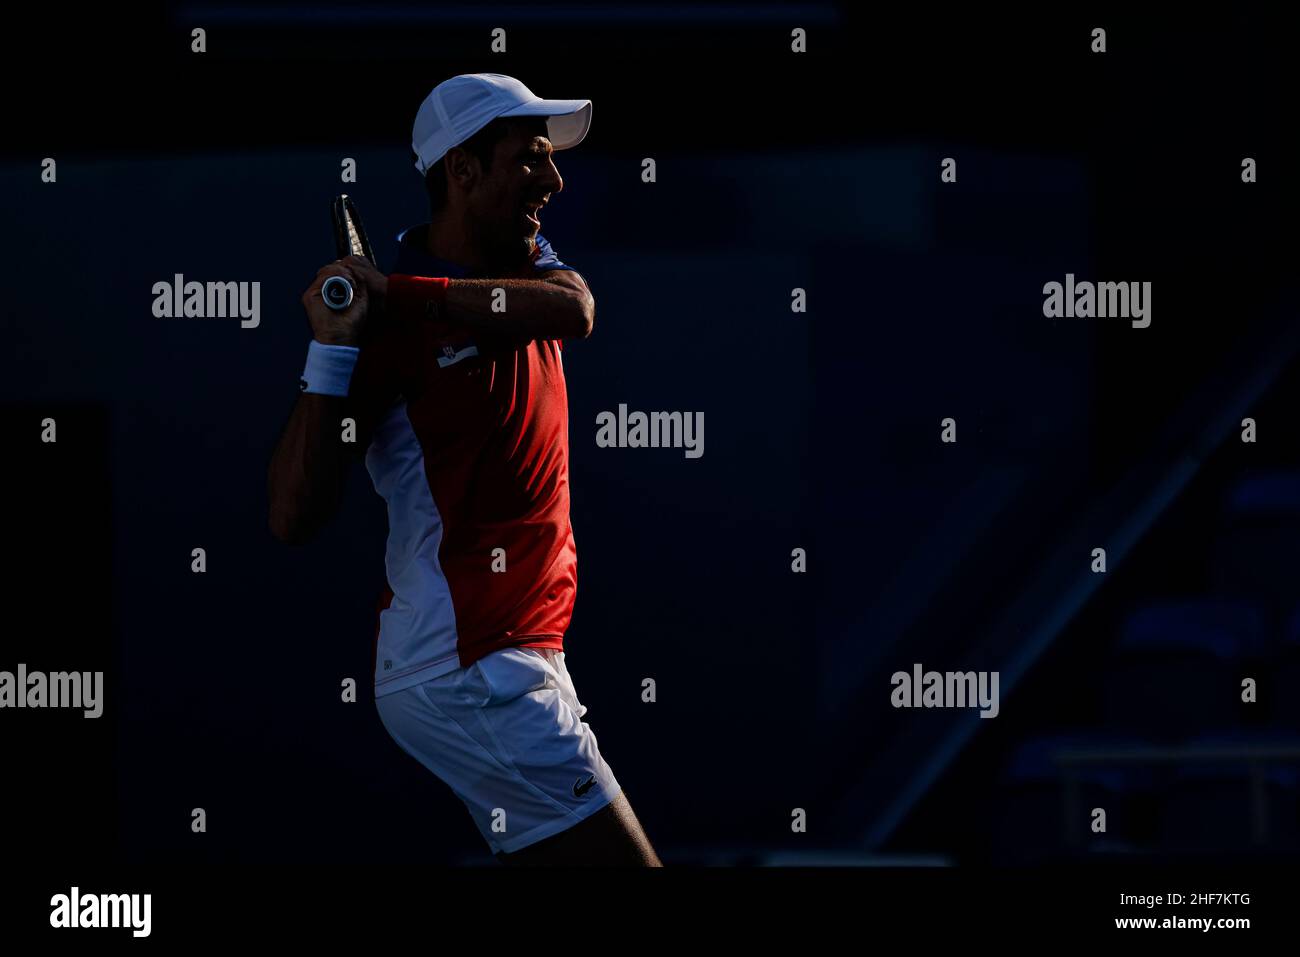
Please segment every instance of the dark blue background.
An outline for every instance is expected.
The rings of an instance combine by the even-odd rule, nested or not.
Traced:
[[[1050,735],[1075,735],[1087,745],[1186,744],[1218,732],[1250,744],[1295,729],[1293,606],[1294,537],[1295,516],[1294,273],[1283,252],[1296,208],[1277,34],[1252,20],[1173,23],[1109,18],[1111,53],[1087,53],[1088,17],[923,22],[863,15],[842,4],[808,7],[809,55],[788,53],[789,16],[773,6],[685,21],[680,9],[625,22],[592,5],[521,14],[506,57],[478,56],[486,23],[463,11],[447,21],[258,15],[230,4],[181,10],[123,39],[113,70],[96,72],[103,48],[76,36],[58,50],[72,75],[98,79],[79,94],[60,84],[23,98],[0,176],[6,202],[3,402],[11,456],[10,636],[0,667],[108,670],[107,728],[31,713],[20,716],[31,787],[7,797],[33,818],[32,841],[77,841],[129,860],[479,862],[487,854],[458,800],[387,738],[369,697],[373,604],[382,582],[383,505],[358,469],[339,520],[307,549],[277,544],[266,529],[265,464],[294,399],[309,333],[298,297],[332,252],[326,204],[340,190],[355,196],[385,268],[398,230],[426,218],[421,183],[407,156],[410,117],[432,84],[461,71],[510,72],[543,96],[592,98],[593,130],[579,149],[556,156],[567,187],[549,206],[542,232],[591,285],[599,304],[594,336],[565,346],[579,595],[566,650],[591,726],[665,861],[751,862],[810,852],[983,862],[1094,854],[1256,853],[1294,847],[1296,780],[1277,770],[1268,782],[1273,831],[1264,845],[1251,835],[1246,765],[1232,764],[1200,792],[1198,766],[1113,771],[1095,783],[1112,813],[1110,839],[1071,846],[1060,826],[1061,776],[1030,761]],[[894,711],[888,675],[917,661],[932,669],[1003,669],[1001,717]],[[1152,326],[1042,317],[1042,284],[1076,278],[1154,282]],[[261,326],[242,330],[237,319],[155,319],[151,286],[180,272],[188,280],[261,282]],[[705,413],[705,453],[595,447],[595,415],[628,408]],[[1253,475],[1280,476],[1268,501],[1233,491]],[[60,418],[57,450],[33,442],[45,414]],[[209,24],[209,54],[186,53],[190,24]],[[1237,705],[1237,682],[1258,674],[1262,704]],[[1241,414],[1261,417],[1257,447],[1236,441]],[[1097,544],[1112,552],[1105,588],[1087,565]],[[1149,690],[1182,674],[1187,691],[1166,701]],[[83,839],[64,826],[80,812],[99,822]],[[1187,622],[1218,622],[1200,652]],[[1260,183],[1239,182],[1244,155],[1259,159]],[[937,441],[944,416],[958,419],[958,445]],[[58,185],[39,182],[44,155],[58,158]],[[209,834],[189,832],[192,807],[208,810]],[[809,834],[790,834],[792,808],[808,810]],[[357,680],[360,704],[339,703],[342,679]],[[808,574],[791,574],[792,548],[808,549]],[[190,573],[190,549],[207,549],[208,573]],[[790,313],[791,288],[807,289],[808,313]],[[339,182],[341,158],[358,160],[358,182]],[[939,182],[945,156],[958,158],[958,183]],[[658,182],[639,181],[644,156],[657,159]],[[640,701],[643,678],[657,680],[658,702]]]

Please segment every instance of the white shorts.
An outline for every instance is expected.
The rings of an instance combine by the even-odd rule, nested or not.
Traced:
[[[375,700],[383,724],[397,744],[447,784],[466,806],[493,853],[510,853],[567,829],[609,804],[621,790],[613,773],[600,754],[593,730],[581,719],[587,710],[578,700],[561,651],[536,648],[507,648],[489,654],[468,666]]]

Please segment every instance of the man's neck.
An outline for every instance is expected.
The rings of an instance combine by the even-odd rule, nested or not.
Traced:
[[[486,265],[485,257],[481,255],[473,238],[462,224],[453,221],[446,215],[430,221],[425,236],[425,247],[429,254],[434,258],[455,264],[471,272],[480,270]]]
[[[498,273],[504,275],[525,264],[523,260],[513,265],[497,261],[485,251],[470,227],[463,219],[443,215],[429,222],[425,237],[425,248],[432,257],[460,266],[471,274],[489,276]]]

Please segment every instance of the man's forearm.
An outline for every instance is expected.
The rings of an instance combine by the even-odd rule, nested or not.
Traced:
[[[594,322],[594,299],[587,290],[565,282],[542,279],[451,279],[436,296],[438,313],[444,320],[478,334],[524,341],[540,339],[584,338],[590,335]],[[413,283],[390,284],[390,301],[409,315],[419,315],[423,308],[418,277]]]
[[[340,436],[340,424],[345,414],[346,398],[336,396],[301,392],[273,454],[268,474],[269,522],[273,535],[285,542],[303,542],[310,538],[337,510],[348,463]]]

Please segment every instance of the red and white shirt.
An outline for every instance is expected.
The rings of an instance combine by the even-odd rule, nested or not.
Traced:
[[[576,597],[576,549],[570,521],[567,396],[559,340],[535,340],[518,347],[489,347],[445,323],[419,320],[387,324],[362,344],[349,389],[351,405],[370,440],[364,460],[376,490],[387,504],[389,530],[385,557],[387,588],[381,597],[375,651],[375,695],[390,694],[470,664],[492,651],[516,645],[561,649]],[[456,278],[470,275],[463,268],[428,255],[424,224],[402,232],[394,274]],[[536,253],[525,274],[540,275],[549,269],[566,269],[539,234]]]

